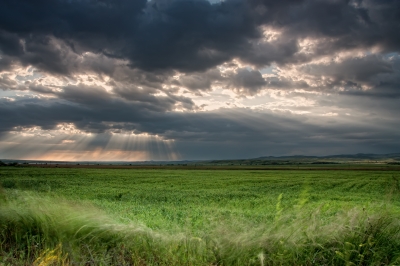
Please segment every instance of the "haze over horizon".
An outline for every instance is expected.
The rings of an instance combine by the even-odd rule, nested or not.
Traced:
[[[227,0],[223,1],[189,0],[20,0],[0,2],[0,158],[71,161],[119,161],[225,159],[253,158],[271,155],[320,155],[370,153],[382,154],[400,152],[400,0]]]

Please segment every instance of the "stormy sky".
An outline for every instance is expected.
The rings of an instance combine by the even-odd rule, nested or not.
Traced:
[[[271,155],[322,155],[348,153],[391,153],[400,151],[400,0],[227,0],[223,1],[193,0],[0,0],[0,158],[60,160],[166,160],[247,158]]]

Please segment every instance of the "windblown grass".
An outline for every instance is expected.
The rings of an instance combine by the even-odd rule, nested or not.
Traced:
[[[67,200],[53,196],[45,196],[35,193],[16,190],[3,190],[1,194],[0,217],[0,262],[6,265],[194,265],[398,265],[400,261],[400,226],[399,217],[388,205],[372,206],[368,209],[353,208],[330,217],[321,215],[321,208],[312,210],[299,205],[290,212],[282,211],[280,205],[281,197],[277,199],[275,219],[252,227],[239,221],[226,223],[222,220],[214,223],[210,228],[194,235],[189,230],[180,233],[156,230],[131,223],[120,223],[90,204]]]

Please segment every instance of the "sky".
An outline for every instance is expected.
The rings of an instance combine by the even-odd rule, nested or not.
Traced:
[[[362,153],[392,153],[400,151],[400,0],[229,0],[222,1],[192,0],[18,0],[0,2],[0,158],[6,159],[115,161],[231,159],[289,155],[320,155]]]

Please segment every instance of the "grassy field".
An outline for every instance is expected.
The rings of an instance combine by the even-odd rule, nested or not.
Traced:
[[[0,171],[1,196],[0,213],[0,263],[7,265],[23,264],[52,265],[400,265],[400,171],[300,170],[195,170],[173,169],[102,169],[68,168],[2,167]]]

